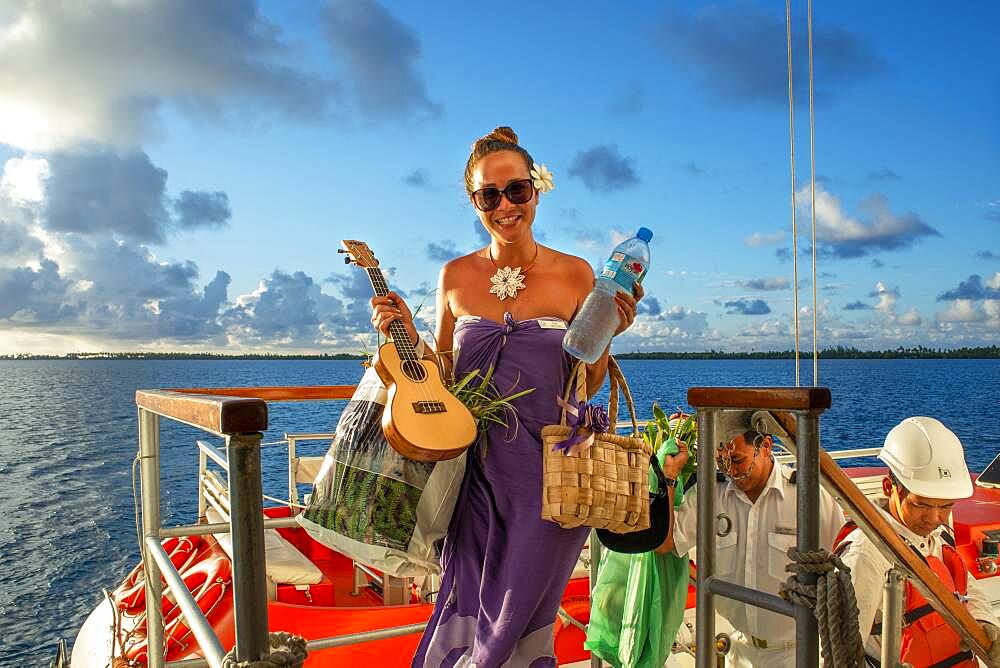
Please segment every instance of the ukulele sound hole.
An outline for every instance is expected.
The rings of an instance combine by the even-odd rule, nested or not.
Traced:
[[[415,382],[421,382],[425,380],[427,376],[427,373],[424,367],[416,361],[407,360],[402,362],[402,371],[409,379]]]

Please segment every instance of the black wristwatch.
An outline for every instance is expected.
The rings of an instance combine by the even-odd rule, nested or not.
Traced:
[[[677,482],[676,478],[672,478],[664,474],[664,484],[668,487],[672,488],[676,487]]]

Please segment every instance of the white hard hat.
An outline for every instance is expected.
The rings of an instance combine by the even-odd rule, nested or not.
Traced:
[[[937,499],[960,499],[970,497],[973,493],[973,486],[965,461],[963,447],[958,437],[937,419],[922,416],[905,419],[888,433],[878,457],[884,462],[903,486],[911,492],[920,496]]]

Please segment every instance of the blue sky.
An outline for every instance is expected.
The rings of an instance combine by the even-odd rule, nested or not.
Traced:
[[[133,0],[80,3],[36,3],[6,0],[0,11],[0,353],[96,350],[163,350],[356,352],[372,345],[366,278],[335,254],[341,238],[364,238],[427,322],[433,319],[433,287],[441,261],[483,245],[482,234],[461,183],[470,143],[497,125],[512,125],[534,158],[554,171],[556,189],[542,198],[535,227],[542,242],[599,264],[616,241],[643,225],[655,231],[647,294],[635,326],[616,340],[616,350],[759,350],[792,348],[791,192],[784,3],[599,3],[556,2],[497,7],[480,3],[175,1]],[[866,347],[994,345],[1000,338],[1000,67],[991,44],[1000,9],[991,3],[950,7],[905,3],[817,2],[814,10],[819,344]],[[793,13],[800,302],[803,348],[812,344],[806,5],[800,2]]]

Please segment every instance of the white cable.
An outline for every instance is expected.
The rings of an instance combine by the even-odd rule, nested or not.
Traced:
[[[793,290],[795,369],[795,385],[800,387],[799,319],[798,304],[797,242],[796,195],[795,163],[793,75],[792,59],[791,20],[790,0],[786,0],[786,24],[787,60],[790,139],[791,187],[792,231]]]
[[[812,0],[808,0],[808,39],[809,61],[809,98],[810,132],[811,184],[811,218],[812,244],[812,282],[813,302],[812,306],[813,330],[813,386],[818,386],[819,378],[818,350],[817,279],[817,270],[816,230],[815,173],[814,108],[813,46],[812,13]]]
[[[287,499],[282,499],[276,498],[262,493],[262,499],[283,505],[291,508],[302,509],[307,509],[308,507],[299,503],[291,502]]]

